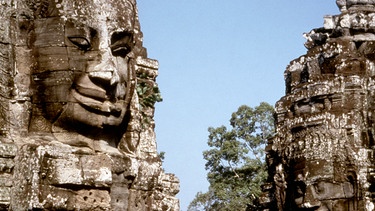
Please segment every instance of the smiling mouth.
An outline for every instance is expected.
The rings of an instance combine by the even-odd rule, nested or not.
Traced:
[[[75,100],[76,100],[81,104],[95,110],[110,114],[114,113],[118,113],[122,111],[125,103],[123,100],[118,100],[115,102],[111,102],[106,94],[99,90],[87,88],[84,89],[80,88],[76,88],[78,89],[73,89],[72,88],[71,93]]]
[[[77,84],[75,84],[74,90],[75,88],[76,92],[83,96],[85,96],[89,98],[95,99],[98,101],[103,101],[109,100],[109,98],[106,93],[106,90],[96,86],[94,87],[91,86],[89,87],[83,85]]]

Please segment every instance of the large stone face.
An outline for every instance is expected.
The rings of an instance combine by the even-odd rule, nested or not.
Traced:
[[[158,62],[147,57],[146,49],[143,47],[135,0],[73,0],[18,0],[0,2],[0,69],[2,76],[0,80],[0,209],[25,210],[179,210],[179,203],[175,196],[179,190],[179,180],[172,174],[164,173],[157,153],[153,119],[154,103],[160,100],[160,95],[155,79],[158,74]]]
[[[374,168],[375,130],[374,108],[375,102],[375,1],[365,0],[353,1],[349,0],[343,1],[337,0],[342,13],[338,15],[325,17],[324,26],[305,34],[307,41],[305,45],[308,50],[306,54],[291,62],[285,71],[286,93],[276,104],[276,122],[277,134],[269,143],[267,147],[267,158],[269,173],[268,183],[263,186],[264,194],[261,198],[261,203],[272,210],[374,210],[375,192]]]

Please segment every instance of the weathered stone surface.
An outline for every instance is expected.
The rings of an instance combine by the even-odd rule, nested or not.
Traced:
[[[164,173],[156,147],[154,113],[154,104],[162,99],[155,80],[158,74],[158,62],[147,57],[147,52],[143,45],[135,0],[55,0],[16,0],[12,1],[0,1],[0,194],[0,210],[175,210],[179,210],[179,201],[175,197],[179,190],[179,180],[172,175]]]
[[[0,157],[5,158],[14,158],[17,154],[17,147],[13,144],[1,143],[0,146]]]
[[[336,0],[337,4],[339,7],[341,11],[345,11],[348,9],[352,9],[369,10],[374,9],[375,1],[373,0]]]
[[[153,205],[152,209],[155,210],[159,210],[161,211],[170,209],[173,210],[179,210],[178,204],[176,198],[170,196],[176,195],[179,191],[180,190],[178,178],[173,174],[167,174],[163,173],[159,176],[158,183],[158,184],[156,188],[157,192],[154,192],[154,199],[157,200],[157,203]],[[167,197],[164,196],[167,195]]]
[[[375,1],[369,0],[338,0],[336,4],[340,7],[342,14],[334,16],[326,16],[323,28],[315,29],[305,35],[307,39],[305,45],[308,50],[306,54],[291,62],[285,72],[286,94],[276,104],[276,136],[270,140],[266,148],[269,177],[267,183],[263,187],[263,194],[260,199],[265,208],[275,210],[374,210],[375,192],[375,181],[373,176],[375,133],[374,108],[375,44],[374,28],[375,6]]]
[[[0,190],[0,197],[1,199],[0,204],[9,204],[10,198],[11,197],[10,192],[10,187],[1,187]]]

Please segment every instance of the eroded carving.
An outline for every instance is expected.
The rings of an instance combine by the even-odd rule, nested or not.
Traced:
[[[280,210],[374,210],[374,181],[371,173],[374,165],[374,123],[373,119],[374,101],[373,83],[374,79],[374,55],[375,27],[374,20],[375,14],[374,1],[364,0],[337,0],[337,4],[342,12],[339,16],[325,16],[324,26],[305,34],[307,41],[305,45],[308,50],[306,54],[291,62],[285,71],[286,95],[279,100],[276,105],[276,126],[277,134],[269,143],[266,149],[269,175],[267,186],[261,199],[265,209]]]
[[[136,14],[134,2],[127,1],[109,2],[104,8],[104,1],[94,8],[89,2],[81,1],[75,1],[73,5],[67,6],[67,2],[62,1],[57,3],[44,1],[44,4],[33,5],[33,28],[29,33],[29,44],[35,57],[31,75],[34,88],[32,116],[30,126],[30,131],[41,132],[52,132],[59,141],[75,146],[85,146],[96,150],[94,142],[99,141],[107,142],[109,146],[116,148],[121,141],[126,142],[123,136],[129,119],[130,103],[134,94],[136,81],[135,76],[135,60],[138,53],[134,51],[137,33],[135,24]],[[81,134],[89,139],[74,138],[79,136],[65,133],[76,133]],[[128,152],[133,153],[136,147],[136,143]],[[83,14],[74,14],[74,11],[79,11]]]
[[[0,160],[4,164],[0,172],[0,209],[17,210],[179,210],[179,203],[175,196],[179,192],[178,180],[174,175],[164,173],[156,149],[153,115],[155,103],[162,100],[155,80],[158,73],[158,61],[147,58],[146,50],[142,44],[142,39],[135,0],[94,0],[17,0],[0,2],[0,69],[2,76],[0,80],[0,149],[4,149],[0,154]]]

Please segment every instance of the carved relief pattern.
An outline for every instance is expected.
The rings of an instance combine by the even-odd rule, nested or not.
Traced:
[[[367,0],[356,1],[346,0],[338,0],[337,3],[342,13],[335,16],[325,16],[324,26],[305,34],[307,41],[305,45],[308,50],[306,54],[291,62],[285,71],[286,93],[276,104],[276,125],[277,135],[269,141],[267,148],[267,156],[269,171],[268,183],[263,186],[264,195],[260,199],[266,209],[278,210],[374,210],[374,204],[374,151],[374,86],[375,18],[375,2]],[[285,179],[285,187],[280,185]]]

